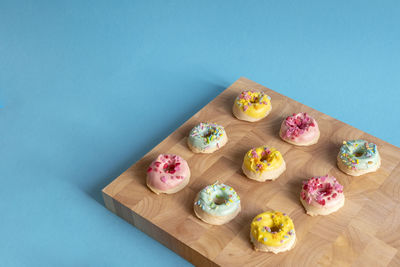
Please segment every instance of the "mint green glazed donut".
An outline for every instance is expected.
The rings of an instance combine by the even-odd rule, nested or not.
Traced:
[[[224,216],[229,215],[235,213],[240,206],[240,198],[236,192],[233,188],[227,185],[215,183],[206,187],[199,192],[199,198],[195,205],[198,205],[205,212],[215,216]]]
[[[199,153],[211,153],[216,150],[223,146],[227,141],[227,136],[225,131],[223,127],[219,125],[212,123],[200,123],[194,127],[190,132],[188,139],[188,145],[194,152]]]
[[[367,170],[377,166],[380,162],[380,158],[376,144],[367,142],[366,140],[359,139],[355,140],[344,141],[342,146],[340,149],[339,157],[342,162],[348,169],[357,171],[358,170]]]

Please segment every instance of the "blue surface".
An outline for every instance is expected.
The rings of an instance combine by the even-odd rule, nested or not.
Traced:
[[[171,251],[105,209],[101,197],[101,189],[239,77],[244,76],[394,144],[399,146],[400,80],[400,32],[399,1],[296,1],[158,1],[64,1],[0,1],[0,158],[1,181],[0,190],[0,259],[3,266],[111,266],[184,266],[190,264]]]

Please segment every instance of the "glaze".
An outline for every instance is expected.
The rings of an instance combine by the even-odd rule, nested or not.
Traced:
[[[225,131],[223,127],[214,123],[200,123],[194,127],[190,132],[188,140],[188,145],[194,152],[199,153],[209,153],[214,151],[222,147],[227,141],[227,136]]]
[[[272,106],[270,101],[270,97],[263,92],[259,92],[251,90],[243,91],[236,97],[233,107],[233,114],[239,119],[249,121],[256,121],[261,119],[267,116],[271,110]]]
[[[239,213],[241,209],[240,202],[240,198],[236,192],[233,188],[227,185],[215,183],[207,186],[198,193],[194,203],[194,211],[197,217],[203,221],[210,224],[217,225],[221,225],[226,223],[230,221],[236,217]]]
[[[258,250],[269,251],[276,253],[286,250],[288,250],[294,245],[295,237],[295,231],[293,222],[289,216],[284,213],[273,211],[269,211],[260,214],[256,216],[253,220],[251,224],[251,239]]]
[[[359,170],[366,170],[376,165],[377,165],[379,159],[379,155],[376,144],[372,143],[368,143],[367,141],[361,139],[357,140],[344,141],[342,147],[341,145],[339,156],[344,165],[346,165],[348,169]]]
[[[195,204],[199,206],[202,210],[208,213],[218,216],[224,216],[232,213],[236,211],[240,204],[240,198],[237,194],[235,190],[231,187],[227,185],[215,183],[207,186],[200,191],[198,200]]]
[[[309,215],[326,215],[336,211],[341,208],[344,204],[344,200],[343,187],[333,176],[326,175],[324,176],[319,176],[313,177],[308,180],[303,182],[301,193],[300,192],[301,201],[306,210]]]
[[[261,181],[265,181],[267,179],[276,179],[285,169],[285,163],[281,154],[281,153],[274,148],[269,148],[266,146],[262,146],[250,149],[244,156],[243,164],[242,168],[247,177],[257,180]]]
[[[310,116],[306,113],[297,113],[287,117],[282,123],[280,132],[280,136],[283,140],[296,145],[308,145],[315,144],[318,140],[320,134],[319,130],[318,125],[315,119]]]
[[[181,157],[177,155],[171,154],[160,154],[150,165],[147,170],[147,184],[155,193],[165,192],[165,193],[179,186],[183,183],[187,183],[190,176],[190,170],[188,165],[186,161]]]

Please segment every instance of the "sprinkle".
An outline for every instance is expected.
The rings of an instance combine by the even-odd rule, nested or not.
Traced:
[[[265,238],[264,236],[263,241],[266,242],[267,240],[266,236]]]
[[[309,130],[310,127],[314,127],[315,126],[314,121],[314,119],[305,113],[300,113],[296,114],[291,115],[293,116],[288,116],[285,121],[285,125],[287,126],[287,129],[285,133],[285,137],[294,139],[294,137],[297,137],[301,135],[305,132]]]
[[[164,183],[166,183],[166,177],[165,176],[161,176],[160,180]]]
[[[259,217],[255,220],[259,221],[262,220],[262,217]]]

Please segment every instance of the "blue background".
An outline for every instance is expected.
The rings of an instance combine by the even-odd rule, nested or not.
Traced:
[[[189,263],[110,212],[103,205],[101,189],[239,77],[244,76],[385,140],[399,146],[400,80],[400,32],[399,1],[129,1],[8,1],[0,0],[0,153],[1,184],[0,189],[0,259],[3,266],[128,266],[183,266]]]

